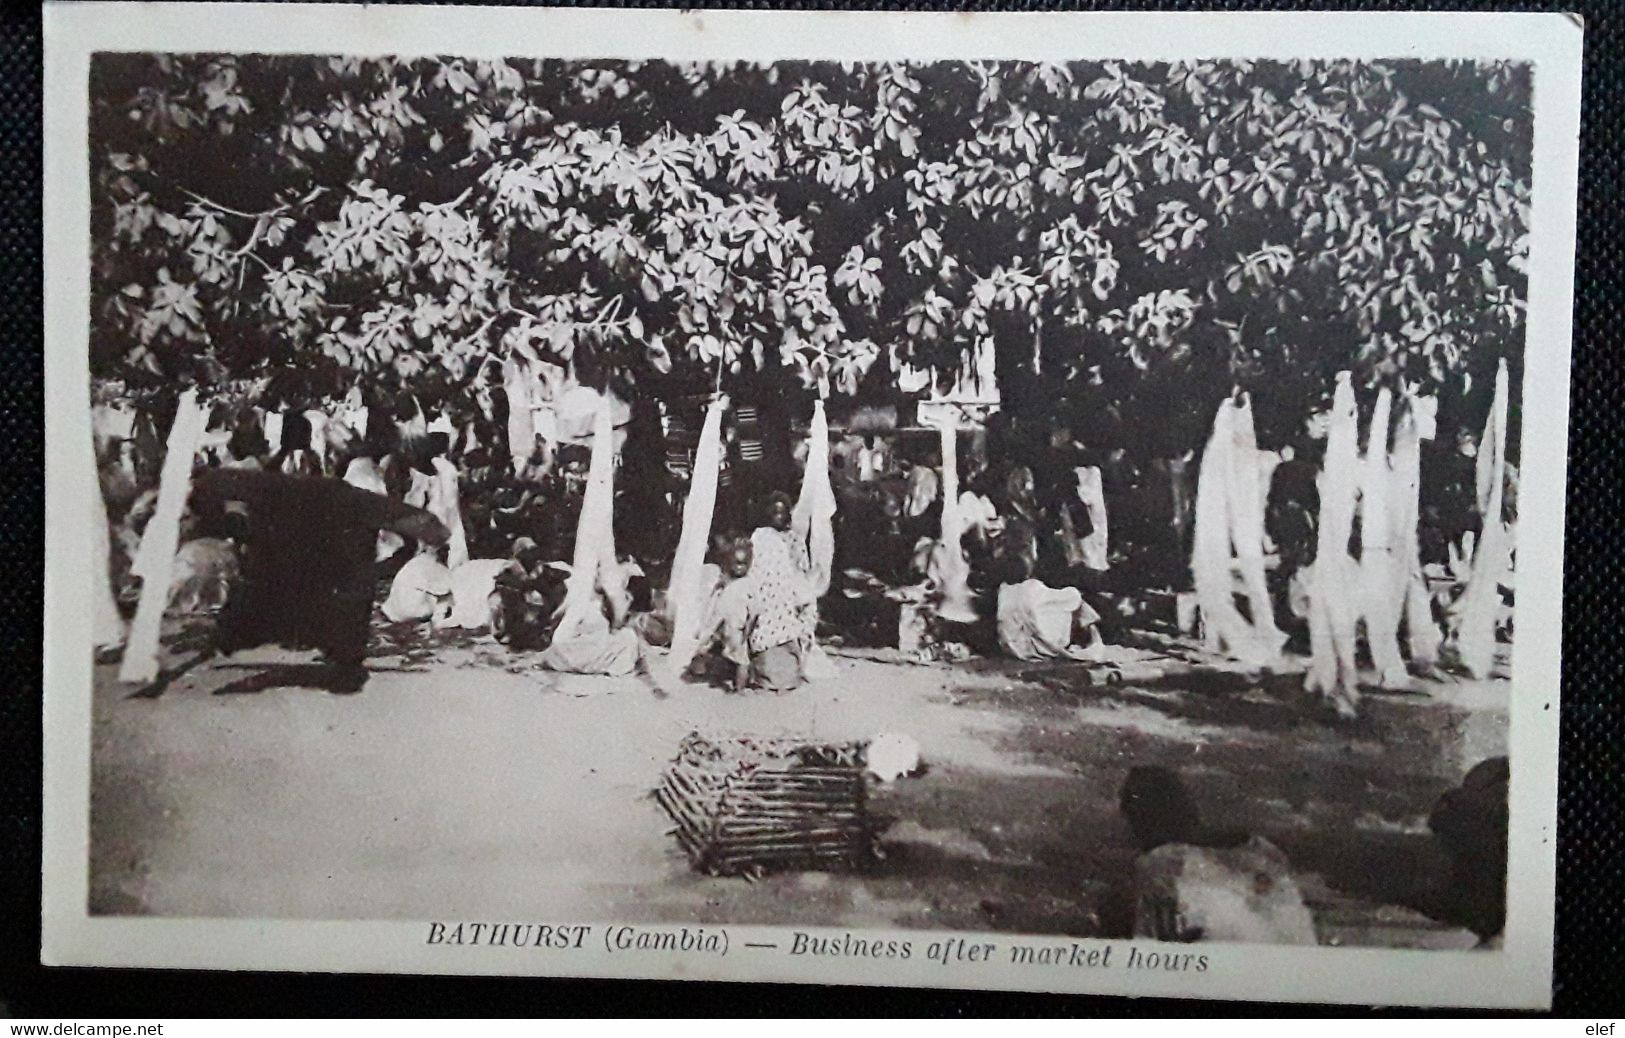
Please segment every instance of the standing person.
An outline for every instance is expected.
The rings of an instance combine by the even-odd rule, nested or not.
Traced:
[[[446,542],[449,533],[431,514],[332,478],[291,476],[275,472],[217,469],[199,476],[192,500],[200,515],[217,515],[227,501],[246,505],[247,523],[242,545],[242,579],[234,585],[220,618],[214,651],[224,654],[267,643],[322,650],[333,668],[328,690],[338,693],[358,692],[367,679],[364,661],[375,592],[374,555],[379,531],[384,528],[432,545]]]

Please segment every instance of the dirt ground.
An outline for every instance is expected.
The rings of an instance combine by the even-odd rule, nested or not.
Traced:
[[[94,705],[91,910],[96,913],[313,919],[492,919],[932,927],[1108,937],[1119,926],[1134,852],[1115,803],[1124,774],[1137,763],[1177,766],[1196,794],[1207,822],[1266,835],[1290,855],[1325,943],[1463,947],[1473,938],[1413,911],[1441,880],[1444,863],[1425,826],[1433,802],[1479,760],[1506,752],[1507,682],[1423,682],[1417,695],[1372,695],[1359,722],[1334,723],[1300,694],[1298,674],[1248,677],[1171,643],[1136,678],[1114,688],[1088,682],[1082,665],[986,661],[918,666],[874,652],[832,650],[838,678],[782,695],[734,695],[692,684],[659,699],[640,681],[531,672],[495,643],[470,638],[430,649],[407,640],[379,644],[362,694],[339,697],[311,687],[310,656],[267,648],[198,666],[153,698],[132,698],[110,665],[98,666]],[[756,881],[696,875],[669,834],[670,822],[650,795],[683,735],[693,729],[841,740],[904,732],[919,742],[927,772],[877,789],[870,806],[888,820],[881,861],[870,874],[787,873]],[[170,661],[184,657],[196,629],[172,642]]]

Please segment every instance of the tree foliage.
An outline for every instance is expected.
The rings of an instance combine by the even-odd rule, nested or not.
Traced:
[[[98,54],[92,69],[93,367],[103,376],[204,381],[286,370],[335,388],[361,376],[381,387],[462,381],[487,358],[518,350],[562,360],[586,351],[644,390],[755,375],[847,394],[884,381],[898,362],[952,369],[980,342],[994,342],[1002,384],[1059,392],[1098,438],[1162,436],[1182,450],[1197,433],[1149,418],[1182,396],[1196,415],[1234,383],[1302,409],[1330,389],[1330,372],[1352,366],[1365,384],[1487,385],[1497,359],[1522,355],[1530,168],[1529,71],[1507,63],[1361,62],[713,64]]]

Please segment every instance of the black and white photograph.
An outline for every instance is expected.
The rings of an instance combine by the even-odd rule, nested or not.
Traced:
[[[473,52],[427,30],[478,12],[420,13],[408,46],[360,13],[293,8],[289,16],[333,34],[136,46],[103,32],[76,57],[78,105],[49,139],[83,209],[49,244],[75,289],[52,313],[52,489],[79,488],[52,516],[54,588],[47,685],[83,771],[65,909],[88,926],[398,923],[354,968],[711,976],[701,959],[762,979],[1198,993],[1295,990],[1278,965],[1310,953],[1322,972],[1356,949],[1396,952],[1393,987],[1305,979],[1304,997],[1499,1002],[1492,976],[1550,957],[1550,827],[1561,528],[1570,259],[1552,212],[1572,230],[1572,138],[1551,173],[1537,162],[1537,98],[1579,75],[1505,41],[1482,55],[1399,47],[1291,54],[1292,33],[1203,57],[1199,23],[1168,22],[1170,56],[1101,55],[1087,17],[1028,58],[987,42],[1024,16],[840,16],[842,46],[729,49],[775,14],[531,11]],[[1578,27],[1535,19],[1550,52],[1578,54]],[[1536,864],[1508,894],[1520,837]],[[1528,945],[1510,959],[1509,899]],[[1225,40],[1272,32],[1237,15]]]

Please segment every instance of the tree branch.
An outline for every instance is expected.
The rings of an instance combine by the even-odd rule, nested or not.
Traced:
[[[297,206],[306,205],[325,192],[326,188],[318,185],[296,202],[287,202],[259,212],[245,211],[224,205],[184,187],[177,189],[198,203],[207,206],[220,212],[249,219],[258,219],[283,213]]]
[[[448,201],[440,203],[421,203],[420,208],[428,210],[444,211],[458,207],[470,196],[472,189],[472,184],[454,198]]]

